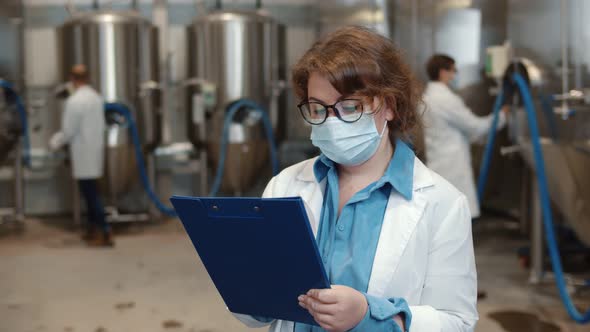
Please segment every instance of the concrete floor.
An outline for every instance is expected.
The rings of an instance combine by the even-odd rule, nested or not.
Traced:
[[[58,332],[177,331],[189,332],[238,331],[262,331],[246,329],[229,314],[199,260],[181,226],[171,221],[162,225],[119,229],[115,249],[93,249],[84,247],[73,233],[46,221],[28,220],[26,233],[19,236],[7,234],[0,236],[0,332],[54,331]],[[515,248],[527,242],[514,232],[506,232],[484,224],[475,228],[476,248],[481,289],[487,291],[489,297],[479,302],[480,320],[476,332],[559,331],[590,331],[590,326],[581,327],[571,323],[561,306],[552,284],[536,288],[526,284],[528,273],[519,266],[515,254]],[[578,304],[586,309],[590,303],[590,294],[586,293]]]

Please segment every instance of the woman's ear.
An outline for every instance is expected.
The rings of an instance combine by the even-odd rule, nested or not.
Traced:
[[[387,121],[393,121],[394,117],[394,113],[392,109],[390,107],[386,107],[385,110],[385,117]]]
[[[395,115],[390,105],[396,105],[385,98],[379,98],[375,97],[378,98],[373,101],[377,103],[378,103],[378,107],[384,111],[385,120],[388,121],[392,121],[395,117]]]

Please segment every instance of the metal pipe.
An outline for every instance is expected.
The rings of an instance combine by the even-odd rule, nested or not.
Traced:
[[[531,227],[531,239],[530,262],[530,273],[529,282],[533,284],[539,284],[543,278],[543,258],[544,254],[543,249],[544,249],[542,215],[538,182],[534,180],[530,182],[532,186],[531,191],[531,199],[532,197],[531,205],[532,209],[531,214],[532,214]],[[532,178],[536,178],[535,174]]]
[[[216,10],[221,10],[222,8],[222,1],[220,0],[216,0],[215,7]]]
[[[417,44],[418,36],[418,1],[411,1],[411,59],[412,65],[411,63],[412,68],[417,71],[419,66],[417,58],[418,54],[418,48]]]
[[[262,0],[256,0],[255,5],[255,7],[257,10],[262,8]]]
[[[562,116],[567,119],[567,113],[569,109],[566,96],[567,96],[569,91],[568,72],[568,33],[567,31],[568,15],[567,11],[569,7],[568,4],[568,0],[561,0],[560,11],[560,22],[561,44],[562,70],[562,95],[564,98],[562,101],[561,106]]]
[[[92,9],[97,10],[99,9],[99,1],[97,0],[93,0],[92,5]]]
[[[156,165],[155,154],[151,153],[146,156],[148,179],[151,184],[157,185],[156,180],[157,176]],[[159,219],[162,215],[154,204],[149,204],[148,210],[148,214],[151,220],[155,220]],[[157,191],[157,188],[154,190]]]
[[[396,39],[395,32],[396,34],[395,28],[395,24],[392,23],[395,22],[397,11],[397,2],[391,1],[381,0],[380,5],[383,11],[383,17],[384,19],[382,23],[384,28],[383,29],[387,37],[391,39]]]
[[[12,18],[11,22],[16,28],[18,36],[18,54],[24,57],[25,53],[25,41],[24,43],[25,38],[24,19],[21,17],[17,18]],[[17,65],[18,67],[18,73],[19,73],[18,77],[15,77],[15,85],[18,90],[23,91],[25,87],[25,83],[26,71],[24,60],[20,60]]]
[[[577,15],[575,22],[574,28],[575,34],[575,41],[572,45],[572,49],[574,53],[575,70],[574,75],[575,89],[580,91],[583,89],[582,82],[582,63],[581,46],[584,45],[583,42],[582,32],[585,28],[583,14],[585,9],[584,6],[585,1],[578,1],[574,3],[576,7],[574,11]],[[574,49],[573,45],[578,47]]]
[[[14,167],[14,193],[15,201],[14,212],[15,222],[19,223],[24,221],[24,179],[23,158],[23,154],[22,143],[20,139],[16,147],[16,153]]]
[[[70,16],[74,16],[76,12],[76,10],[72,2],[72,0],[68,0],[65,6],[66,11],[67,11]]]
[[[133,10],[138,10],[138,1],[136,0],[132,0],[131,2],[131,6]]]
[[[198,14],[195,16],[201,17],[199,16],[204,16],[207,14],[207,10],[205,0],[195,0],[195,6],[197,13]]]
[[[199,162],[200,184],[200,195],[204,196],[208,195],[209,191],[208,178],[209,178],[208,171],[208,157],[207,150],[204,143],[207,138],[207,127],[205,121],[205,111],[203,108],[202,121],[199,130],[199,138],[203,143],[199,150]]]
[[[166,0],[155,0],[153,4],[153,10],[152,15],[153,23],[158,27],[159,41],[158,60],[160,71],[160,84],[161,107],[162,121],[161,119],[162,144],[170,144],[172,140],[172,131],[171,124],[173,116],[171,113],[169,90],[169,86],[171,79],[171,75],[172,69],[171,65],[172,55],[169,43],[169,27],[168,8]]]

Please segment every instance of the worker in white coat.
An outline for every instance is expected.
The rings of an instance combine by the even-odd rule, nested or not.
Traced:
[[[480,216],[480,211],[471,162],[470,144],[485,137],[492,125],[494,115],[482,116],[477,116],[467,107],[462,99],[451,88],[456,79],[457,72],[454,59],[446,55],[438,54],[431,57],[426,66],[427,72],[430,80],[424,92],[423,99],[425,108],[424,115],[424,129],[427,166],[442,176],[467,196],[472,218]],[[499,117],[498,130],[505,126],[508,107],[504,107]]]
[[[347,27],[334,32],[312,46],[294,67],[292,76],[296,94],[301,98],[299,109],[305,121],[311,124],[311,142],[322,151],[320,156],[289,167],[271,180],[264,193],[263,197],[287,197],[300,196],[305,203],[309,219],[332,288],[322,290],[312,289],[298,297],[299,305],[309,311],[320,327],[265,317],[235,315],[250,327],[270,326],[272,332],[351,331],[387,331],[442,332],[473,331],[477,320],[476,297],[477,282],[471,231],[471,220],[466,197],[445,180],[422,164],[410,147],[407,135],[420,122],[417,110],[419,92],[410,70],[391,41],[370,30],[359,27]]]
[[[71,68],[70,78],[74,91],[66,100],[62,119],[61,130],[53,135],[49,143],[52,150],[56,150],[67,144],[69,147],[70,157],[72,165],[73,177],[77,180],[80,191],[86,202],[88,218],[88,226],[84,238],[90,245],[103,246],[112,246],[113,244],[110,228],[105,219],[105,213],[98,188],[98,180],[103,176],[104,162],[104,135],[105,129],[104,102],[101,96],[88,84],[89,78],[86,66],[82,65],[76,65]]]

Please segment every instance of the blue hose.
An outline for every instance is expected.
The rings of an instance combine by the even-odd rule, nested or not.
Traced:
[[[481,204],[491,164],[491,160],[493,153],[493,149],[495,142],[495,138],[497,134],[497,130],[496,130],[499,117],[499,112],[502,106],[504,100],[504,96],[501,90],[496,98],[493,109],[493,120],[484,151],[479,174],[477,192],[478,200]],[[551,137],[555,139],[557,134],[557,130],[553,114],[552,104],[554,99],[550,96],[541,95],[540,99],[543,107],[543,113],[547,122]]]
[[[570,297],[567,291],[560,257],[554,230],[551,207],[543,155],[540,142],[540,138],[534,105],[527,85],[522,76],[518,74],[514,74],[514,79],[520,90],[526,110],[532,144],[538,184],[543,215],[543,220],[548,248],[552,266],[560,296],[570,317],[578,323],[583,324],[590,322],[590,309],[583,314],[578,311]]]
[[[176,217],[177,215],[174,209],[166,206],[158,197],[155,193],[149,181],[141,148],[141,144],[137,128],[132,114],[126,105],[119,103],[105,103],[105,112],[115,112],[123,116],[126,120],[129,126],[132,140],[134,147],[137,164],[141,181],[146,192],[149,198],[162,213],[171,217]]]
[[[540,138],[535,110],[531,95],[525,80],[520,74],[516,73],[512,76],[520,91],[524,104],[528,122],[531,140],[533,147],[533,152],[542,210],[543,217],[543,221],[552,267],[560,297],[570,317],[578,323],[583,324],[590,322],[590,309],[583,314],[578,311],[568,293],[566,288],[566,284],[553,225],[551,205],[549,194],[543,155],[540,142]],[[491,156],[493,141],[496,129],[494,125],[491,129],[483,161],[482,168],[486,173],[480,174],[478,186],[478,194],[481,202],[481,195],[485,186],[485,182]],[[500,110],[497,98],[497,102],[494,108],[494,117],[497,118]]]
[[[15,90],[13,86],[10,82],[0,79],[0,87],[6,91],[14,98],[22,127],[23,145],[23,157],[24,163],[27,167],[31,167],[30,152],[30,142],[28,130],[27,113],[21,98],[19,94]]]
[[[241,99],[231,104],[225,116],[224,120],[221,145],[220,150],[220,157],[215,177],[209,196],[216,196],[220,188],[222,181],[229,137],[229,129],[234,116],[238,111],[244,107],[246,107],[258,112],[261,114],[266,136],[269,142],[270,156],[272,164],[272,169],[273,175],[277,175],[279,171],[279,167],[276,147],[274,139],[273,131],[271,122],[267,113],[260,105],[253,101],[245,99]]]
[[[481,203],[489,171],[491,165],[491,161],[494,144],[497,131],[496,130],[498,124],[500,111],[504,100],[504,95],[503,91],[500,91],[495,100],[493,111],[493,119],[487,142],[484,151],[483,159],[480,168],[478,179],[478,184],[477,193],[479,202]]]

